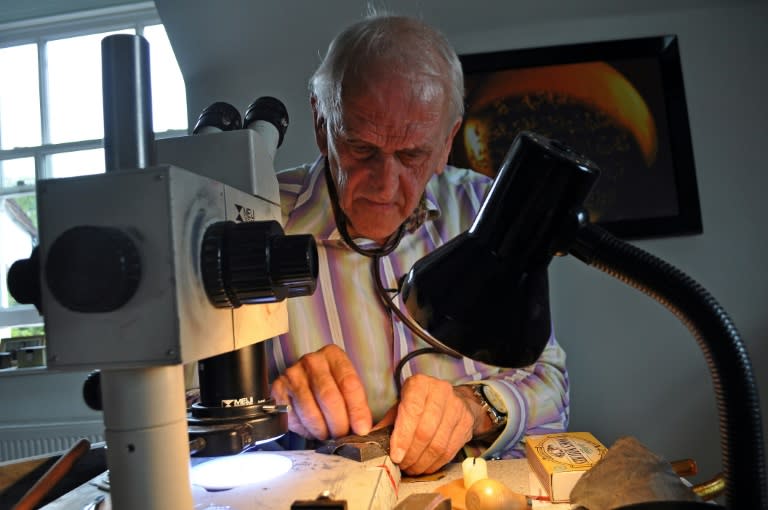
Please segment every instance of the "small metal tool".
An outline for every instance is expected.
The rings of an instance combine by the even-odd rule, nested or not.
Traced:
[[[333,495],[329,490],[324,491],[313,500],[295,500],[291,506],[291,510],[347,510],[347,500],[337,500],[333,498]]]
[[[355,435],[350,435],[325,441],[315,452],[321,453],[339,455],[349,459],[361,462],[389,454],[389,443],[392,430],[391,426],[375,430],[365,436]]]
[[[104,501],[105,499],[105,495],[101,494],[100,494],[89,503],[84,506],[82,510],[98,510],[101,505]]]

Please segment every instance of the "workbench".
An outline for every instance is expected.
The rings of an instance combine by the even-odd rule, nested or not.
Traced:
[[[307,450],[303,451],[284,451],[276,454],[288,457],[292,463],[291,471],[278,478],[221,491],[210,491],[193,484],[192,489],[195,508],[227,508],[233,510],[287,510],[295,500],[311,500],[327,490],[335,499],[347,499],[349,510],[366,509],[390,510],[411,494],[434,492],[440,487],[462,478],[461,464],[451,463],[435,475],[413,478],[400,476],[399,469],[385,457],[359,462],[335,455],[329,455]],[[546,495],[537,480],[532,474],[525,459],[488,461],[488,476],[502,482],[513,491],[529,495]],[[98,510],[110,510],[108,492],[104,490],[107,474],[103,474],[45,506],[43,510],[79,510],[102,494],[107,498],[100,506]],[[569,504],[551,504],[545,501],[533,501],[533,509],[563,510],[570,508]],[[198,466],[215,459],[195,459],[193,465]],[[460,510],[464,507],[460,503],[452,505],[454,510]],[[241,455],[260,455],[268,452],[254,452]]]

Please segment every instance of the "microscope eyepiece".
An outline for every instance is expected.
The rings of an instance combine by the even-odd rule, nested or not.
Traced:
[[[289,119],[287,110],[284,104],[276,98],[269,96],[264,96],[257,99],[248,106],[244,117],[243,128],[253,128],[257,121],[265,121],[271,124],[277,129],[279,137],[276,147],[280,147],[282,143],[289,124]]]
[[[199,116],[193,130],[193,134],[201,134],[211,132],[230,131],[242,128],[242,120],[239,112],[235,107],[228,103],[224,102],[215,102],[203,110]]]

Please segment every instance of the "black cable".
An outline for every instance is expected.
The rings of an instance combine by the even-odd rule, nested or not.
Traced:
[[[460,354],[444,346],[414,321],[408,317],[395,305],[390,297],[389,292],[398,292],[398,289],[385,289],[382,284],[379,268],[379,262],[380,258],[389,254],[396,249],[407,230],[412,231],[419,227],[428,216],[423,196],[419,207],[415,213],[415,218],[406,220],[387,240],[383,246],[371,249],[362,248],[352,240],[347,227],[347,217],[341,209],[339,204],[338,195],[331,174],[330,167],[326,160],[325,165],[325,178],[337,228],[343,239],[351,249],[364,256],[372,258],[372,274],[377,292],[385,308],[392,312],[415,334],[428,343],[431,347],[418,349],[405,355],[397,364],[394,375],[398,399],[402,390],[401,373],[406,363],[417,356],[430,353],[445,354],[460,360]]]
[[[459,353],[445,346],[417,323],[412,319],[403,313],[394,303],[387,292],[398,292],[395,290],[389,290],[384,288],[381,280],[379,265],[380,256],[375,256],[372,261],[372,269],[373,277],[377,292],[385,307],[391,311],[415,334],[421,338],[431,346],[438,352],[452,356],[458,359],[463,356]]]
[[[398,399],[400,398],[402,389],[401,374],[405,364],[413,358],[420,355],[432,353],[443,354],[448,354],[431,347],[424,347],[411,352],[404,356],[398,363],[395,370],[394,375]]]
[[[459,360],[462,356],[459,353],[447,348],[409,317],[402,312],[394,303],[389,294],[391,292],[398,292],[398,289],[388,289],[384,288],[381,278],[379,264],[380,256],[374,256],[371,261],[372,275],[376,288],[378,294],[384,307],[396,315],[411,331],[430,345],[432,347],[422,348],[407,354],[397,364],[394,375],[398,399],[400,395],[402,383],[401,380],[401,373],[404,366],[408,361],[414,357],[422,354],[433,353],[449,355]]]

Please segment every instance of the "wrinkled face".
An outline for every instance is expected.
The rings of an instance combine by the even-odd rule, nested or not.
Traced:
[[[327,156],[339,197],[339,204],[349,221],[351,235],[364,237],[383,243],[416,208],[427,183],[433,174],[442,172],[447,160],[453,138],[460,124],[460,120],[449,118],[443,93],[431,94],[415,93],[411,81],[401,75],[392,76],[382,73],[373,81],[375,87],[361,87],[345,94],[343,100],[344,109],[341,126],[330,126],[315,110],[315,126],[318,145],[323,155]]]

